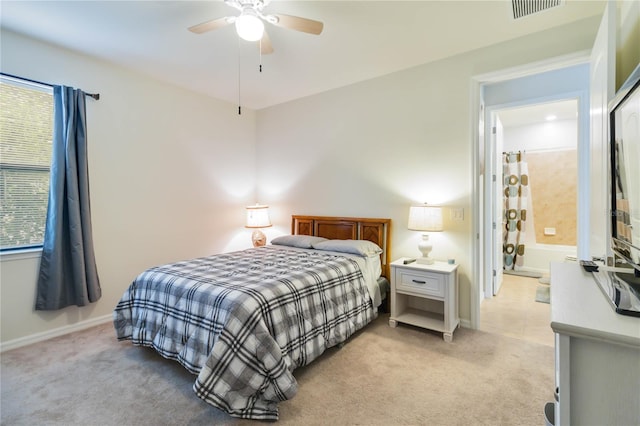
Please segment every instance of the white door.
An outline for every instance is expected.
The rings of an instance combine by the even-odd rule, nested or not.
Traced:
[[[478,120],[479,118],[478,151],[478,158],[480,159],[478,183],[478,200],[481,206],[478,210],[478,222],[480,225],[477,230],[477,234],[478,244],[483,247],[479,251],[477,266],[478,270],[478,276],[482,285],[478,292],[477,309],[475,310],[476,316],[475,324],[479,324],[479,307],[485,297],[489,297],[489,293],[490,281],[487,281],[485,274],[485,265],[487,262],[488,254],[485,250],[484,246],[485,236],[485,229],[486,227],[484,222],[486,214],[485,207],[485,193],[486,189],[485,184],[487,171],[484,159],[486,155],[485,152],[485,133],[484,135],[485,117],[484,95],[482,90],[480,90],[479,109]]]
[[[578,253],[578,258],[585,259],[592,256],[601,257],[610,254],[609,241],[610,232],[608,186],[609,179],[608,170],[608,103],[613,98],[615,89],[615,42],[616,8],[614,1],[608,1],[603,16],[593,47],[590,60],[590,148],[588,152],[590,159],[590,176],[586,177],[591,183],[591,190],[589,194],[583,194],[590,199],[588,209],[581,209],[584,215],[582,219],[589,223],[590,235],[588,248]]]
[[[491,137],[493,150],[493,191],[494,196],[492,218],[493,218],[492,249],[493,253],[492,272],[493,276],[492,285],[493,295],[497,295],[502,284],[503,274],[503,231],[505,226],[504,219],[503,172],[502,158],[503,146],[503,127],[499,118],[493,112],[492,117],[493,124]]]
[[[482,258],[481,256],[484,288],[484,298],[491,298],[494,294],[494,278],[495,256],[496,252],[495,247],[495,233],[494,229],[495,221],[495,199],[496,195],[495,186],[495,145],[493,135],[493,130],[495,117],[495,113],[489,108],[485,108],[481,123],[485,125],[481,129],[483,140],[483,154],[484,156],[482,164],[483,176],[483,194],[481,238],[482,252]]]

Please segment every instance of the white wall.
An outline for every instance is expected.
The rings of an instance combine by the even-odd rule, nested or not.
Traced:
[[[633,0],[617,0],[618,12],[618,25],[616,41],[616,89],[617,91],[640,63],[640,2]]]
[[[578,137],[578,124],[577,119],[560,120],[509,127],[504,127],[504,151],[508,152],[513,151],[539,152],[540,151],[555,151],[571,149],[577,149]]]
[[[2,72],[51,83],[68,85],[101,94],[100,101],[87,98],[88,144],[92,213],[96,258],[103,294],[101,300],[86,307],[71,307],[55,312],[35,312],[33,308],[39,255],[24,257],[2,256],[0,279],[1,339],[3,343],[84,322],[99,321],[110,315],[119,298],[136,275],[147,267],[170,261],[250,246],[250,234],[244,228],[244,205],[254,203],[255,161],[255,112],[244,108],[242,117],[237,115],[237,106],[186,91],[104,63],[3,31],[1,58]]]
[[[158,263],[250,246],[250,232],[243,230],[243,205],[257,201],[270,204],[274,228],[267,230],[267,237],[289,232],[291,214],[318,214],[392,218],[392,256],[417,256],[418,233],[406,230],[409,205],[425,201],[465,209],[463,222],[452,222],[445,210],[445,232],[433,236],[433,256],[442,259],[453,257],[460,263],[460,312],[463,320],[469,318],[472,259],[472,180],[471,76],[590,48],[600,19],[588,19],[566,27],[555,29],[256,112],[246,110],[238,117],[236,106],[194,94],[98,61],[2,31],[2,71],[50,83],[62,83],[102,94],[99,102],[88,101],[89,154],[94,236],[103,296],[98,303],[82,308],[72,307],[49,313],[33,312],[37,259],[2,260],[1,283],[1,342],[14,341],[108,316],[128,284],[141,270]]]
[[[419,234],[406,229],[409,205],[425,201],[450,207],[464,207],[465,221],[453,222],[445,210],[445,232],[434,235],[432,256],[438,259],[455,258],[460,264],[460,313],[464,321],[470,319],[470,301],[472,269],[472,246],[473,242],[471,208],[473,182],[472,169],[472,129],[470,123],[471,78],[475,75],[517,66],[564,54],[590,49],[599,22],[598,18],[424,65],[260,111],[257,116],[258,159],[258,193],[262,201],[278,207],[272,220],[283,225],[292,213],[384,217],[392,218],[392,257],[417,256]]]

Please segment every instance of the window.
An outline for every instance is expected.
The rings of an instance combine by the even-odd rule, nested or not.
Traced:
[[[42,246],[44,235],[48,198],[50,165],[51,161],[53,130],[53,88],[2,75],[0,79],[0,247],[2,251]]]

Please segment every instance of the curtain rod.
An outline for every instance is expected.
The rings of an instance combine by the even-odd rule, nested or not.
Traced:
[[[54,87],[55,85],[31,79],[17,76],[10,74],[2,72],[1,71],[0,75],[22,80],[37,84],[38,84],[50,87]],[[87,93],[85,92],[84,94],[96,100],[100,100],[100,94]]]

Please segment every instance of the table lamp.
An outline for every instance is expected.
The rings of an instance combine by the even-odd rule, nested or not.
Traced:
[[[255,229],[252,234],[252,240],[254,247],[258,247],[266,245],[266,235],[259,229],[272,226],[269,216],[269,207],[266,205],[262,205],[256,204],[255,206],[246,206],[246,228],[253,228]]]
[[[429,239],[429,235],[425,232],[436,232],[443,231],[442,208],[440,207],[425,205],[419,206],[414,206],[410,207],[408,226],[408,230],[424,231],[422,238],[418,246],[418,250],[422,253],[422,257],[417,259],[415,263],[426,264],[433,264],[434,260],[428,257],[433,247]]]

